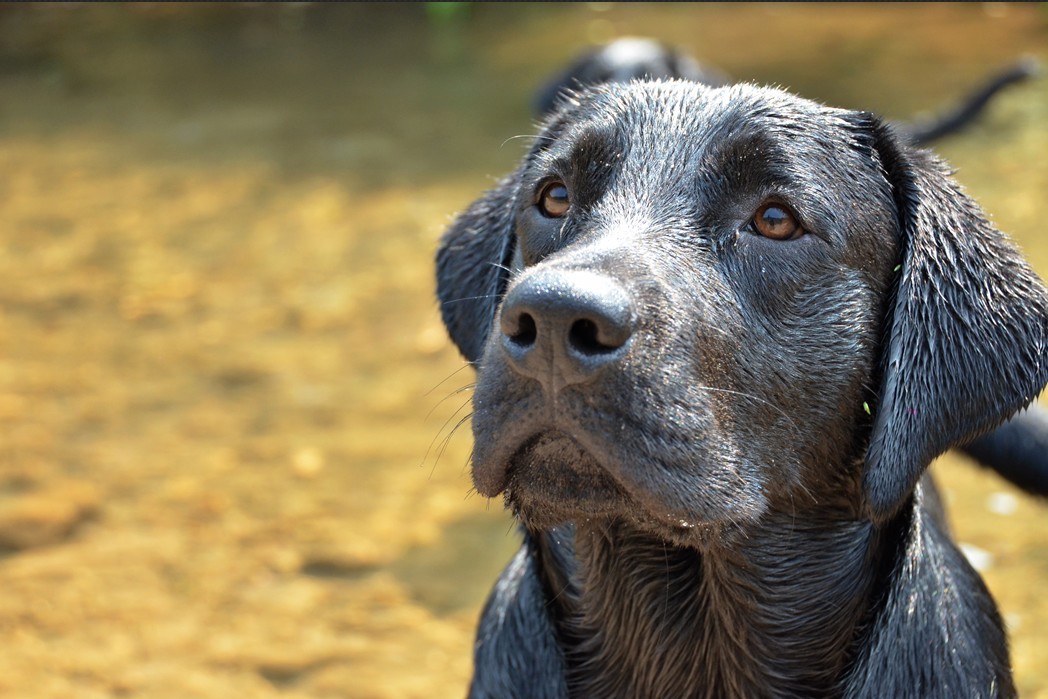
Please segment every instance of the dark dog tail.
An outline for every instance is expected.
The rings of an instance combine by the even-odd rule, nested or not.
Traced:
[[[1035,57],[1027,57],[993,75],[980,87],[971,93],[954,108],[927,121],[906,125],[902,127],[911,142],[917,145],[925,145],[963,129],[978,117],[982,113],[989,102],[1000,92],[1010,86],[1038,76],[1042,71],[1041,65]]]
[[[1017,414],[999,428],[961,447],[964,452],[981,464],[992,469],[1028,493],[1048,498],[1048,410],[1034,403],[1028,410]]]

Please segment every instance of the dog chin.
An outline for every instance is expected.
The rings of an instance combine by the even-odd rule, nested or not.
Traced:
[[[598,459],[567,434],[557,431],[551,431],[534,436],[524,442],[509,459],[506,490],[507,500],[515,510],[532,512],[555,511],[570,515],[590,515],[607,514],[616,511],[630,499],[624,489],[618,485]]]
[[[548,530],[571,522],[580,528],[603,527],[615,522],[624,523],[645,534],[681,546],[702,547],[722,540],[737,528],[731,524],[667,512],[653,497],[633,494],[616,481],[601,461],[569,435],[559,432],[548,432],[528,438],[512,455],[506,468],[506,485],[503,491],[507,507],[530,530]]]

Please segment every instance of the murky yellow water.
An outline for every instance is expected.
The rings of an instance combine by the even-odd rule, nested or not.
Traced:
[[[656,36],[688,49],[738,78],[782,84],[813,98],[901,117],[945,103],[990,70],[1027,51],[1048,59],[1048,16],[1038,6],[591,6],[479,7],[446,18],[415,6],[178,7],[145,5],[0,8],[0,545],[0,697],[429,697],[462,695],[470,671],[472,632],[480,603],[517,542],[501,506],[470,494],[468,425],[448,435],[467,409],[469,373],[444,337],[433,298],[432,253],[443,225],[519,156],[521,144],[507,137],[532,132],[528,103],[533,87],[586,43],[628,34]],[[993,555],[986,577],[1011,625],[1017,679],[1026,696],[1048,697],[1047,508],[955,457],[938,466],[961,539]],[[959,177],[1048,276],[1048,242],[1041,213],[1048,184],[1048,81],[1009,92],[979,125],[940,148],[960,169]]]

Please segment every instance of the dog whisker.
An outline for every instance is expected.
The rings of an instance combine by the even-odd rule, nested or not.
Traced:
[[[499,294],[487,294],[450,299],[442,302],[445,305],[460,303],[468,301],[479,300],[493,298],[499,298]]]
[[[451,391],[436,403],[429,411],[426,416],[427,419],[432,416],[433,412],[441,405],[449,399],[466,391],[473,390],[476,386],[475,382],[471,382]]]
[[[514,274],[514,270],[504,264],[496,262],[488,262],[487,264],[491,266],[506,272],[510,274]]]
[[[438,440],[451,423],[457,417],[460,412],[470,404],[472,398],[467,398],[445,421],[442,426],[437,432],[431,441],[419,466],[424,465],[433,449],[434,445],[438,444]],[[461,420],[460,423],[456,424],[439,443],[441,445],[438,453],[434,461],[433,469],[434,469],[455,430],[461,424]],[[471,411],[466,419],[472,415]]]
[[[509,137],[500,144],[500,149],[512,141],[523,139],[527,139],[531,141],[544,140],[554,140],[549,137],[538,133],[534,134],[520,134]],[[536,125],[537,128],[540,125]]]
[[[767,406],[773,409],[789,422],[795,431],[799,431],[799,426],[792,417],[778,406],[771,402],[754,395],[744,392],[736,391],[729,389],[714,387],[706,385],[697,385],[696,388],[700,390],[705,390],[730,394],[756,402]]]
[[[470,364],[465,363],[455,370],[424,393],[422,397],[427,397],[431,394],[438,388],[464,370],[470,368]]]
[[[451,440],[458,428],[467,423],[472,417],[474,413],[470,412],[457,422],[440,444],[438,452],[434,461],[434,464],[431,470],[431,476],[440,460],[443,456]],[[455,412],[457,414],[464,406]]]

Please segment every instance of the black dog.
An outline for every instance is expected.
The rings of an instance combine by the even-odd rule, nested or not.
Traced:
[[[474,399],[474,484],[485,497],[502,493],[526,529],[524,547],[499,580],[483,614],[476,647],[474,697],[1014,697],[1005,638],[994,603],[979,578],[949,540],[924,469],[937,454],[995,426],[1034,398],[1048,380],[1048,294],[1036,275],[950,178],[944,165],[868,114],[830,109],[774,90],[743,86],[713,89],[689,82],[643,82],[594,88],[562,102],[517,171],[472,205],[445,234],[437,257],[442,316],[454,341],[480,371]]]

